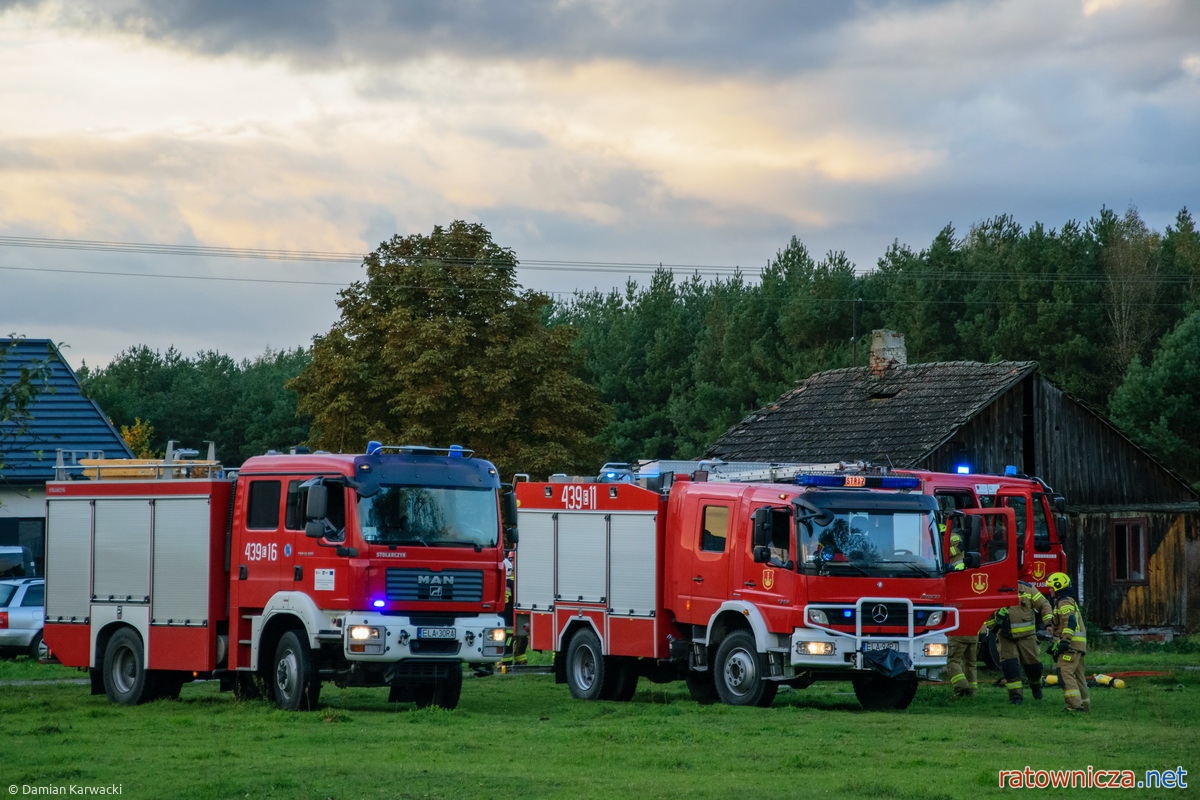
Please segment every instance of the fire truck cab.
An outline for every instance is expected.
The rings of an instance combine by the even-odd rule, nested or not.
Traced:
[[[498,662],[504,645],[503,497],[495,467],[461,448],[387,447],[372,442],[365,454],[270,454],[251,458],[233,475],[214,461],[183,461],[170,452],[164,462],[85,462],[85,471],[48,483],[46,641],[59,662],[90,670],[93,692],[125,705],[178,694],[182,684],[199,677],[215,678],[241,696],[265,696],[287,711],[315,707],[323,680],[349,685],[391,687],[390,699],[454,708],[461,692],[463,663]]]
[[[911,477],[756,472],[724,477],[699,468],[689,472],[618,474],[612,480],[559,477],[545,483],[517,482],[522,541],[517,561],[515,598],[518,633],[528,633],[533,649],[555,651],[555,676],[579,699],[629,700],[641,676],[657,682],[684,679],[697,701],[769,706],[781,684],[802,688],[820,680],[847,680],[866,709],[906,708],[913,699],[919,675],[945,665],[947,634],[957,626],[959,611],[945,603],[945,562],[938,526],[938,505]]]

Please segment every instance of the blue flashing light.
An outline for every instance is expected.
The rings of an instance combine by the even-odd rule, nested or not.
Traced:
[[[881,488],[888,489],[920,489],[920,479],[914,476],[888,476],[853,474],[798,474],[795,481],[799,486],[816,487]]]
[[[462,458],[464,455],[464,448],[460,445],[456,444],[452,444],[449,448],[449,452],[448,453],[449,457],[453,457]]]
[[[796,476],[796,484],[803,486],[828,487],[842,487],[846,485],[845,480],[845,476],[833,475],[811,474],[801,474]]]
[[[880,488],[897,489],[915,489],[920,488],[920,479],[912,476],[883,476],[880,480]]]
[[[843,618],[850,619],[853,615],[853,611],[850,609],[844,609],[843,612]]]
[[[956,465],[956,473],[961,475],[970,474],[971,471],[969,465],[964,464]]]
[[[368,442],[366,452],[367,456],[378,455],[382,450],[382,442],[372,440]]]
[[[384,608],[386,605],[386,600],[378,599],[373,601],[372,605],[376,608]]]
[[[1004,475],[1007,477],[1016,477],[1018,473],[1016,465],[1007,465],[1005,468]]]

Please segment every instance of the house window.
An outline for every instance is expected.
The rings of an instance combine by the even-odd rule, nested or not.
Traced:
[[[1146,526],[1144,519],[1117,519],[1112,522],[1111,550],[1114,582],[1129,584],[1148,584],[1146,567],[1147,557]]]

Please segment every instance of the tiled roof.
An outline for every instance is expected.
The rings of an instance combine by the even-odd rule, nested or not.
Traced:
[[[108,457],[128,458],[133,455],[117,431],[94,402],[84,397],[78,380],[51,340],[0,338],[0,353],[8,354],[0,362],[0,385],[9,385],[15,381],[21,370],[48,360],[50,367],[49,381],[27,410],[29,418],[23,421],[0,422],[0,485],[37,485],[53,478],[57,449],[101,451]]]
[[[913,465],[950,439],[964,424],[1037,368],[1036,362],[941,362],[892,367],[876,378],[866,367],[834,370],[813,375],[772,404],[753,413],[722,435],[706,454],[726,460],[824,463],[842,460],[863,460],[900,467]]]

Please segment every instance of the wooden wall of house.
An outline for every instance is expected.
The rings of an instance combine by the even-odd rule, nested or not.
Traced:
[[[1178,478],[1136,446],[1113,426],[1042,378],[1036,377],[1032,386],[1035,408],[1036,473],[1067,498],[1069,504],[1077,506],[1124,506],[1197,502],[1196,495]]]
[[[1081,557],[1083,562],[1085,618],[1102,629],[1132,628],[1136,629],[1171,628],[1192,632],[1197,631],[1196,611],[1192,610],[1189,618],[1188,597],[1194,597],[1196,576],[1187,569],[1200,537],[1195,514],[1130,510],[1126,513],[1091,513],[1071,515],[1071,526],[1065,543],[1071,576],[1077,576]],[[1147,583],[1143,585],[1121,585],[1113,581],[1111,543],[1111,527],[1113,519],[1144,519],[1147,539]]]
[[[951,439],[914,467],[943,472],[953,472],[960,463],[966,462],[974,472],[1002,473],[1007,465],[1015,465],[1024,470],[1025,444],[1021,421],[1025,405],[1020,391],[1009,391],[970,420]]]

